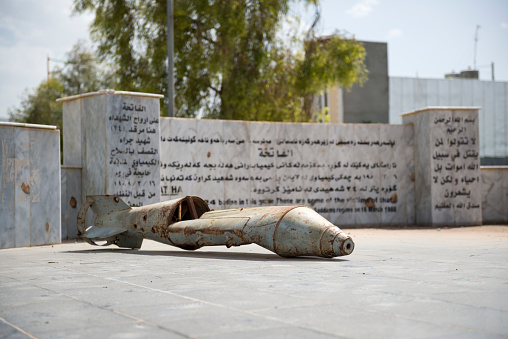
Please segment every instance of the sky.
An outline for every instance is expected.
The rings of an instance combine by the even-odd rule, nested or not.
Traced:
[[[491,80],[491,63],[495,62],[495,81],[508,81],[508,0],[321,0],[322,10],[320,28],[321,35],[329,35],[336,31],[347,32],[358,40],[388,42],[389,75],[426,78],[443,78],[445,73],[459,72],[473,66],[475,32],[478,24],[477,62],[481,80]],[[72,16],[72,0],[0,0],[0,120],[8,117],[7,108],[19,107],[23,93],[27,90],[32,91],[47,77],[47,57],[63,60],[71,49],[80,39],[91,45],[88,28],[93,17],[89,15]],[[50,62],[51,69],[59,64]]]

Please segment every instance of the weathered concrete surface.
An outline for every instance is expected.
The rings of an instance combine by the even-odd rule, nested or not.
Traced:
[[[61,241],[60,184],[60,145],[59,141],[60,133],[54,126],[1,122],[0,127],[0,249],[5,248],[42,245],[59,243]]]
[[[414,134],[412,125],[283,123],[263,122],[234,122],[210,120],[173,118],[161,118],[160,175],[161,200],[168,200],[187,195],[193,195],[203,198],[212,209],[220,209],[282,205],[303,205],[311,207],[325,218],[338,225],[385,226],[402,226],[415,223],[414,148],[413,144]]]
[[[208,248],[189,252],[147,240],[139,251],[108,248],[96,248],[84,243],[70,243],[44,247],[7,249],[0,252],[0,337],[23,338],[27,335],[39,338],[87,338],[91,337],[132,338],[142,337],[159,338],[203,337],[212,338],[506,338],[508,334],[508,226],[484,226],[467,228],[414,230],[347,230],[357,245],[351,256],[332,259],[310,258],[285,259],[254,245],[228,249],[224,247]]]
[[[483,223],[488,224],[492,223],[501,224],[508,224],[508,166],[482,166],[481,169],[482,191],[482,213]]]
[[[479,153],[478,118],[478,107],[427,107],[413,112],[403,113],[403,123],[414,125],[415,137],[414,142],[415,146],[415,170],[416,224],[438,226],[455,225],[482,225],[482,190]]]

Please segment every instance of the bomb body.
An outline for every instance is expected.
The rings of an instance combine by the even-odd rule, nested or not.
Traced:
[[[351,238],[312,209],[301,206],[282,206],[243,208],[215,211],[211,211],[205,201],[197,197],[192,196],[140,207],[130,207],[117,196],[108,195],[106,196],[89,196],[78,214],[78,232],[88,243],[95,244],[99,240],[122,247],[139,248],[144,238],[153,240],[189,250],[194,250],[204,246],[226,245],[228,247],[255,243],[283,257],[306,256],[332,257],[352,254],[354,243]],[[85,218],[89,206],[94,214],[93,225],[85,228]]]

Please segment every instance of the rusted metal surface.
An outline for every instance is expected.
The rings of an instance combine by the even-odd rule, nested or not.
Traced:
[[[97,245],[97,241],[105,241],[107,245],[115,244],[121,247],[140,248],[144,238],[153,240],[189,250],[194,250],[204,246],[224,245],[228,247],[255,243],[283,257],[308,256],[332,257],[352,254],[354,243],[350,237],[310,208],[299,206],[281,206],[244,208],[215,211],[211,211],[205,201],[198,197],[190,196],[140,207],[131,207],[115,195],[89,195],[78,213],[78,234],[90,244]],[[93,225],[85,227],[85,216],[90,207],[95,216]]]

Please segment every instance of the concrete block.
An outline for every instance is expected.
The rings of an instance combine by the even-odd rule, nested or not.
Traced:
[[[81,168],[75,167],[71,167],[61,166],[61,198],[62,220],[62,239],[74,239],[78,238],[77,233],[77,216],[79,208],[84,202],[81,198],[81,180],[82,172]]]
[[[0,183],[1,187],[0,194],[0,216],[2,220],[0,227],[0,248],[17,247],[59,243],[61,231],[60,212],[60,153],[59,130],[26,124],[8,124],[0,125],[1,160]]]
[[[0,224],[0,248],[8,248],[15,247],[15,190],[14,186],[15,182],[15,150],[14,127],[0,126],[0,205],[0,214],[2,221]]]
[[[454,132],[450,132],[454,127],[452,110],[445,110],[441,111],[429,111],[430,123],[429,129],[430,135],[430,166],[432,171],[431,186],[431,194],[427,197],[431,202],[432,223],[439,225],[454,224],[454,208],[452,195],[454,191],[453,180],[454,171],[453,166],[455,162],[455,146],[450,146],[449,141],[453,136]]]
[[[84,187],[84,195],[112,193],[106,191],[106,162],[110,160],[107,153],[106,137],[107,129],[105,116],[106,112],[106,101],[104,95],[83,98],[82,109],[82,118],[84,118],[84,123],[82,131],[84,135],[85,143],[82,145],[85,159],[83,163]]]
[[[416,223],[424,225],[481,225],[481,194],[479,164],[478,125],[478,108],[456,107],[431,107],[403,115],[404,123],[414,123],[415,143],[415,167]]]
[[[482,220],[484,224],[504,224],[508,223],[508,166],[486,166],[481,168],[482,205]]]
[[[32,165],[30,148],[31,148],[30,138],[31,130],[26,128],[15,128],[13,134],[15,146],[15,187],[14,185],[15,207],[15,247],[31,246],[31,200],[40,200],[40,185],[38,172],[37,168],[31,171],[31,165]],[[38,141],[34,146],[39,147]]]
[[[30,220],[31,224],[30,239],[31,246],[46,244],[61,243],[61,206],[60,208],[61,196],[60,155],[60,134],[58,130],[52,130],[30,129],[30,192],[31,196],[30,205]]]
[[[65,131],[63,135],[63,162],[68,166],[82,166],[81,156],[82,148],[81,150],[82,145],[81,134],[82,121],[81,108],[82,100],[77,100],[69,101],[63,103],[63,110],[67,113],[62,115],[63,121],[63,130]]]
[[[74,122],[76,126],[66,129],[64,139],[69,144],[64,151],[72,153],[64,156],[65,166],[75,166],[76,158],[71,154],[79,152],[83,168],[82,177],[82,193],[81,200],[84,201],[86,195],[101,194],[119,194],[130,206],[139,206],[160,201],[160,128],[159,123],[160,105],[159,101],[162,96],[158,95],[105,90],[94,93],[88,93],[60,99],[64,104],[64,122],[70,124]]]

